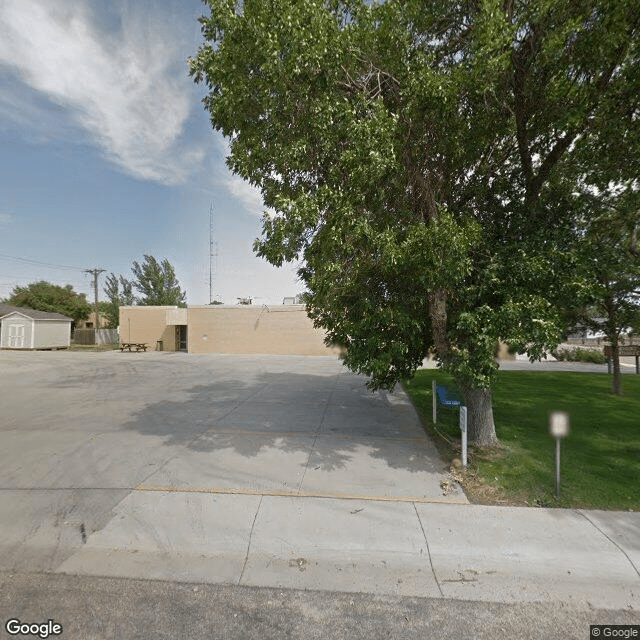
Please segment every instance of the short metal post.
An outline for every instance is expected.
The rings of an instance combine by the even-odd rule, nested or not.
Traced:
[[[437,414],[437,408],[436,387],[436,379],[432,380],[432,398],[433,400],[432,417],[433,422],[434,426],[436,424]]]
[[[569,432],[569,417],[567,413],[563,412],[553,412],[550,416],[550,434],[556,439],[556,446],[555,465],[556,469],[555,480],[556,498],[559,499],[560,495],[560,443],[561,439],[567,436]]]
[[[635,358],[635,362],[636,374],[640,374],[640,356],[636,354]]]
[[[556,440],[556,454],[555,458],[556,462],[556,480],[555,484],[556,494],[556,498],[559,499],[560,495],[560,449],[561,445],[560,444],[561,438],[557,437]]]
[[[462,462],[463,468],[467,468],[467,410],[466,406],[460,405],[460,424],[462,444]]]
[[[607,359],[608,373],[609,374],[613,373],[612,372],[612,360],[613,359],[609,358]]]

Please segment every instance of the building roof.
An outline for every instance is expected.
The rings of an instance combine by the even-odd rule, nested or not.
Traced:
[[[59,313],[43,311],[20,307],[12,306],[0,303],[0,318],[1,318],[10,314],[16,312],[35,320],[60,320],[73,321],[73,319]]]

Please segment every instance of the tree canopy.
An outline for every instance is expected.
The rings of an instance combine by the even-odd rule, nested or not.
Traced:
[[[150,306],[157,305],[172,305],[185,306],[186,294],[180,287],[173,267],[167,259],[160,261],[149,255],[144,255],[144,260],[141,264],[135,260],[132,265],[132,271],[134,276],[133,280],[120,279],[124,296],[129,297],[132,290],[137,290],[141,295],[135,297],[135,302],[140,305]]]
[[[571,196],[575,176],[590,153],[608,157],[611,173],[624,157],[637,154],[640,116],[639,13],[623,0],[555,0],[459,2],[320,0],[205,0],[212,12],[201,20],[205,42],[190,62],[193,78],[208,85],[204,103],[214,128],[230,139],[229,169],[261,189],[265,205],[276,213],[264,217],[262,236],[254,250],[274,265],[301,258],[300,275],[308,291],[307,306],[315,324],[327,330],[328,340],[345,347],[345,365],[370,377],[370,388],[390,387],[413,374],[430,349],[461,385],[469,411],[471,439],[482,445],[496,442],[490,390],[497,376],[496,350],[499,340],[536,358],[558,341],[563,327],[555,302],[572,295],[575,234],[576,209]]]
[[[119,326],[119,306],[139,305],[148,306],[186,306],[186,293],[181,289],[173,267],[167,259],[159,261],[154,257],[149,255],[144,255],[144,260],[141,264],[135,260],[132,264],[133,279],[128,279],[123,276],[111,273],[107,276],[104,288],[104,292],[108,299],[107,315],[111,326]],[[142,294],[136,297],[134,290]]]
[[[71,318],[76,322],[80,320],[86,320],[93,309],[86,300],[85,294],[75,292],[70,284],[63,286],[53,284],[46,281],[39,281],[23,286],[16,286],[5,303],[12,306],[29,308],[42,311],[59,313]]]
[[[111,273],[106,278],[105,284],[103,290],[108,300],[105,304],[104,312],[108,320],[109,326],[115,329],[119,324],[119,309],[121,305],[135,305],[135,297],[132,290],[132,284],[122,276]]]
[[[131,268],[135,278],[130,282],[134,288],[142,295],[136,297],[136,302],[141,305],[172,305],[185,306],[186,294],[180,287],[173,267],[167,259],[159,261],[152,256],[144,255],[144,262],[140,263],[134,261]]]

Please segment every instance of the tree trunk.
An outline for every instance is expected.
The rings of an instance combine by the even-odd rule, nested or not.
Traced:
[[[446,334],[447,330],[447,292],[442,289],[438,289],[428,295],[428,311],[432,326],[432,332],[436,353],[441,361],[445,361],[449,354],[449,345]]]
[[[613,370],[612,393],[616,395],[622,395],[621,377],[620,364],[619,345],[617,340],[612,341],[612,352]]]
[[[475,389],[462,387],[465,404],[467,408],[467,426],[468,438],[470,442],[479,446],[489,446],[496,445],[498,442],[495,431],[492,406],[492,393],[491,389]]]
[[[611,358],[613,362],[613,370],[612,393],[616,395],[622,395],[619,346],[620,334],[622,327],[622,323],[618,315],[619,309],[614,296],[608,289],[608,283],[605,279],[604,285],[607,291],[604,301],[604,307],[606,314],[606,320],[604,324],[604,332],[611,344]]]

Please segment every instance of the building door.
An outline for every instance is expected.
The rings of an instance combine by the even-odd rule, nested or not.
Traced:
[[[187,325],[176,325],[176,350],[181,351],[187,351]]]
[[[24,348],[25,325],[10,324],[9,327],[9,348]]]

